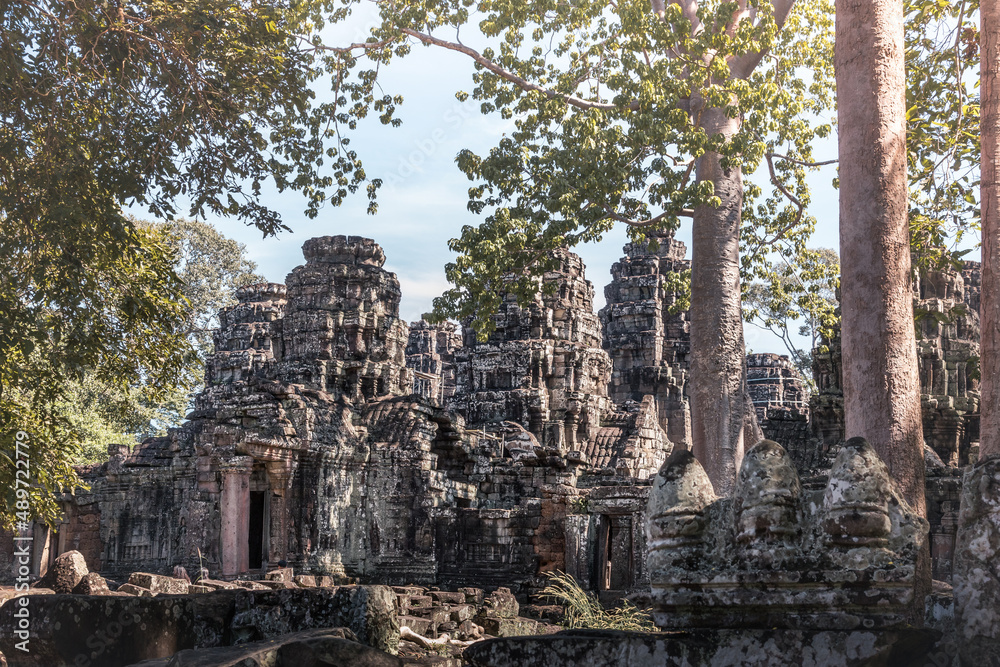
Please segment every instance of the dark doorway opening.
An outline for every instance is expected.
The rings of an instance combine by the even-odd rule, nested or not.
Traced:
[[[251,491],[250,496],[248,541],[249,545],[249,566],[251,570],[262,568],[264,556],[264,542],[266,510],[266,491]]]
[[[609,516],[603,515],[598,518],[597,531],[596,558],[594,558],[596,587],[598,591],[626,591],[634,585],[634,571],[632,543],[632,516]]]

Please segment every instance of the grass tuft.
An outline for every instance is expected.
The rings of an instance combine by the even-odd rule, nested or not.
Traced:
[[[627,600],[612,609],[605,609],[594,595],[583,590],[573,577],[563,572],[556,571],[545,573],[549,580],[548,585],[541,591],[541,595],[562,605],[565,610],[564,626],[571,629],[604,629],[649,632],[658,630],[647,611],[640,609]]]

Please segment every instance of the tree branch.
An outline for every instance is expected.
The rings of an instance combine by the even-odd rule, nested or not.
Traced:
[[[765,49],[757,52],[748,53],[734,58],[730,63],[730,70],[735,78],[746,78],[752,73],[766,54]],[[771,0],[772,9],[777,31],[781,31],[796,0]]]
[[[475,50],[462,44],[441,39],[432,35],[404,27],[401,32],[414,38],[425,44],[437,46],[465,54],[484,68],[525,91],[533,91],[542,93],[548,97],[561,99],[570,105],[583,110],[595,109],[612,110],[620,109],[619,105],[588,100],[564,93],[560,93],[531,82],[508,70],[498,65]],[[631,110],[638,110],[639,106],[638,100],[634,100],[626,107]]]
[[[671,215],[675,215],[681,217],[693,217],[694,213],[693,209],[681,209],[677,211],[666,211],[654,217],[644,220],[636,220],[622,216],[612,211],[606,207],[603,207],[606,213],[606,217],[633,227],[642,228],[651,227]]]
[[[793,158],[784,155],[773,153],[769,153],[766,155],[770,158],[777,158],[807,167],[819,167],[839,163],[838,159],[829,160],[821,162],[808,162]]]

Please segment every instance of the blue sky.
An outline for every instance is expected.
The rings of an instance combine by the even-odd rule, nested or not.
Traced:
[[[245,244],[259,271],[271,281],[283,282],[291,269],[302,263],[301,244],[312,236],[344,234],[372,237],[386,250],[386,268],[396,273],[402,287],[401,317],[411,322],[430,309],[432,299],[447,287],[442,266],[454,257],[447,247],[448,239],[458,236],[463,225],[477,225],[482,218],[466,211],[468,181],[454,164],[455,155],[464,148],[485,152],[513,125],[495,115],[483,116],[476,101],[458,102],[455,97],[456,90],[471,90],[472,63],[465,55],[416,45],[412,54],[379,73],[384,92],[405,97],[399,114],[404,123],[399,129],[380,125],[375,117],[366,120],[352,137],[352,147],[360,154],[369,178],[381,177],[386,184],[379,194],[379,214],[370,217],[366,212],[367,199],[362,192],[339,208],[327,207],[312,221],[303,214],[305,200],[295,193],[275,194],[270,202],[293,232],[262,240],[259,231],[228,219],[210,219],[224,234]],[[812,246],[837,248],[838,198],[830,182],[836,173],[831,165],[812,175],[813,197],[811,212],[820,221]],[[598,243],[576,248],[587,265],[587,276],[595,286],[597,309],[604,304],[603,287],[609,282],[611,265],[620,257],[627,238],[622,225]],[[755,351],[786,352],[782,343],[773,335],[749,325],[745,326],[747,346]],[[327,39],[328,43],[363,40],[364,21]],[[816,160],[825,160],[837,157],[834,136],[816,148]],[[690,220],[677,233],[690,249]],[[463,42],[475,44],[476,40],[463,32]]]

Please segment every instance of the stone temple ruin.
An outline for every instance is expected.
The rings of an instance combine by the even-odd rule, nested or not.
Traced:
[[[32,571],[41,575],[58,554],[78,549],[91,569],[113,576],[206,567],[217,579],[249,578],[284,560],[297,570],[343,582],[508,587],[521,596],[538,590],[541,572],[562,570],[608,599],[641,589],[659,591],[663,624],[718,624],[691,611],[724,598],[733,615],[760,613],[746,597],[746,559],[774,561],[768,581],[777,592],[765,624],[781,627],[803,615],[789,572],[819,585],[840,570],[880,583],[860,619],[886,628],[912,617],[915,537],[921,522],[900,499],[870,448],[844,439],[838,340],[815,351],[813,397],[788,359],[774,354],[748,355],[748,385],[767,441],[747,454],[734,499],[718,499],[688,449],[691,426],[688,401],[690,330],[687,312],[674,312],[675,295],[664,289],[663,276],[688,268],[684,245],[665,232],[652,244],[629,243],[605,290],[607,305],[597,313],[581,259],[567,250],[557,254],[560,266],[543,277],[552,288],[524,307],[507,295],[494,319],[495,331],[481,342],[469,327],[399,320],[400,287],[379,246],[368,238],[336,236],[311,239],[303,245],[305,260],[285,281],[242,288],[235,305],[223,309],[204,383],[184,426],[134,447],[113,446],[109,462],[80,470],[90,489],[64,496],[64,520],[55,531],[36,527]],[[977,446],[978,265],[970,262],[962,272],[925,276],[914,298],[922,331],[919,344],[928,468],[927,494],[934,579],[950,580],[963,465],[974,458]],[[858,541],[871,545],[870,553],[827,551],[817,546]],[[707,589],[706,562],[725,574]],[[10,539],[0,545],[0,558],[13,559]],[[857,507],[873,507],[862,519],[849,519]],[[653,481],[663,487],[650,502]]]

